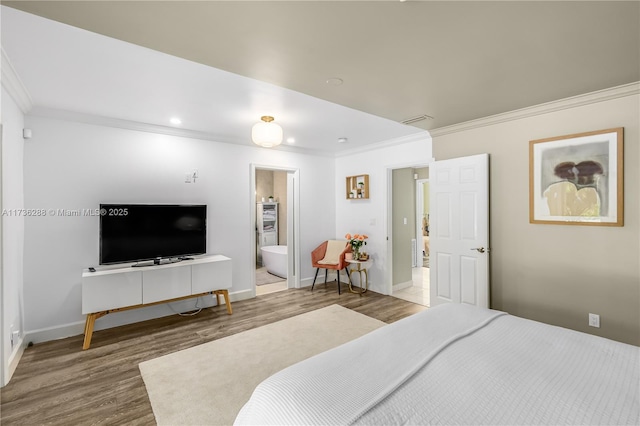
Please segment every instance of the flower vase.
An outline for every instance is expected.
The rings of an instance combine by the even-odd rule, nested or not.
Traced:
[[[359,260],[359,250],[358,248],[354,248],[352,249],[353,255],[353,259],[355,260]]]

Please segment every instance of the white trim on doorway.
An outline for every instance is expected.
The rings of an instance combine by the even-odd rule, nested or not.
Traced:
[[[287,231],[288,263],[287,268],[288,272],[287,283],[287,288],[300,288],[300,256],[298,248],[300,245],[300,228],[299,224],[300,206],[300,170],[296,168],[251,163],[250,166],[250,226],[250,247],[252,247],[249,267],[255,269],[257,248],[255,235],[256,223],[256,169],[265,170],[282,171],[287,172]],[[256,297],[256,291],[255,274],[250,274],[250,288],[252,292],[252,297]]]
[[[416,179],[416,235],[417,249],[415,252],[415,257],[414,262],[415,266],[422,266],[423,261],[423,257],[421,254],[423,250],[421,249],[424,245],[423,240],[422,218],[424,214],[424,184],[429,182],[429,179]]]
[[[398,169],[413,168],[417,169],[427,167],[436,159],[432,158],[427,162],[425,163],[411,163],[386,166],[386,170],[387,180],[386,185],[387,189],[386,198],[387,199],[384,219],[386,230],[385,230],[387,242],[386,249],[387,254],[386,258],[385,271],[385,288],[384,294],[392,296],[394,287],[393,282],[393,224],[393,183],[393,171]]]
[[[5,357],[4,347],[6,338],[6,331],[4,325],[4,282],[3,278],[4,274],[3,269],[3,241],[2,220],[0,220],[0,364],[0,387],[4,387],[7,383],[5,381],[6,370],[9,362]],[[2,151],[3,127],[0,122],[0,164],[2,160]],[[2,176],[0,173],[0,211],[2,208]],[[4,60],[4,51],[2,51],[2,57]]]

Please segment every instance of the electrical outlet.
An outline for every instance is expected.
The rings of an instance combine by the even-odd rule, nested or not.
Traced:
[[[185,183],[191,183],[192,176],[191,173],[185,173]]]
[[[600,328],[600,316],[597,314],[595,314],[589,313],[589,326],[593,327]]]

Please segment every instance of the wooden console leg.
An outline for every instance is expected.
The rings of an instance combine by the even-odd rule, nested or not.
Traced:
[[[91,343],[92,335],[97,314],[96,313],[92,313],[87,315],[85,326],[84,335],[83,350],[89,349]]]
[[[92,313],[87,315],[84,332],[83,350],[89,349],[91,342],[92,336],[96,319],[97,319],[109,313],[107,312],[98,312]]]
[[[220,305],[220,300],[219,296],[223,294],[225,301],[228,314],[231,315],[232,313],[232,309],[230,300],[228,290],[217,290],[214,292],[216,295],[218,305]]]

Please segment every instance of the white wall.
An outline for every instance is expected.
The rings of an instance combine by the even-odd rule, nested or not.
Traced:
[[[11,343],[11,331],[17,331],[23,336],[23,318],[22,303],[23,269],[24,217],[14,210],[22,210],[24,206],[23,189],[23,164],[24,142],[22,135],[24,124],[24,118],[23,113],[3,87],[2,92],[2,108],[1,112],[2,134],[2,209],[5,214],[2,215],[2,286],[0,290],[2,294],[2,365],[4,382],[8,382],[22,349],[20,339],[15,340],[12,347]]]
[[[300,222],[301,254],[301,278],[311,277],[310,253],[317,242],[335,231],[334,190],[334,160],[283,151],[236,145],[85,124],[35,116],[26,116],[27,124],[33,131],[33,137],[25,145],[25,204],[27,208],[50,209],[92,209],[103,203],[206,203],[208,207],[208,252],[225,254],[233,259],[233,286],[230,292],[238,297],[247,297],[251,294],[250,277],[254,272],[251,243],[255,240],[255,229],[251,228],[251,204],[255,202],[255,195],[250,193],[250,163],[300,169],[301,205]],[[98,217],[48,217],[27,218],[25,226],[25,271],[24,280],[25,328],[31,340],[36,341],[81,333],[84,319],[81,313],[81,270],[98,262]],[[104,328],[173,313],[167,304],[109,315],[96,322],[96,329]],[[184,184],[184,173],[197,168],[200,176],[196,183]],[[177,311],[193,308],[194,300],[171,304]]]
[[[371,290],[384,294],[389,294],[391,275],[388,249],[386,238],[391,232],[387,225],[387,210],[389,203],[388,170],[426,164],[432,159],[431,138],[426,132],[404,142],[398,141],[398,145],[387,145],[367,151],[343,156],[336,159],[335,178],[336,237],[340,239],[347,233],[366,233],[369,237],[366,249],[373,259],[373,263],[369,273],[369,285]],[[370,199],[345,199],[345,178],[349,176],[369,174]]]

